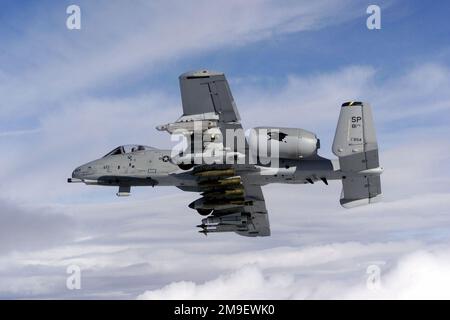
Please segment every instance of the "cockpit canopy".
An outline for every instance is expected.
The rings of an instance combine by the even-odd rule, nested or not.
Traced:
[[[114,149],[110,152],[106,154],[103,158],[109,156],[115,155],[126,154],[140,151],[151,150],[155,150],[157,149],[149,146],[139,145],[122,145],[124,146],[120,146]]]

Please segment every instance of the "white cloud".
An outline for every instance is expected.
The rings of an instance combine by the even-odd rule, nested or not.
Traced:
[[[0,132],[0,138],[15,136],[27,135],[32,134],[38,133],[41,130],[37,129],[30,129],[28,130],[16,130],[10,131]]]
[[[293,277],[287,274],[285,275],[279,274],[272,276],[265,276],[259,268],[249,266],[238,270],[233,273],[219,276],[218,278],[199,285],[193,282],[183,281],[170,284],[161,289],[146,292],[138,297],[138,299],[179,299],[183,300],[192,299],[286,299],[292,294]]]
[[[38,51],[27,61],[36,63],[22,73],[10,74],[7,68],[0,70],[0,93],[4,98],[0,117],[6,122],[24,114],[35,114],[36,131],[5,129],[0,135],[0,148],[8,151],[0,159],[2,196],[24,204],[17,214],[4,205],[0,208],[3,214],[0,297],[39,297],[204,298],[398,298],[448,296],[446,289],[436,289],[439,282],[448,283],[449,209],[448,169],[446,165],[450,157],[447,126],[442,124],[448,116],[449,69],[445,65],[426,63],[380,80],[383,71],[368,65],[350,65],[325,73],[287,75],[282,85],[268,86],[242,78],[232,89],[246,127],[268,124],[302,127],[317,132],[322,141],[322,153],[328,156],[341,102],[359,98],[373,103],[382,163],[386,170],[382,178],[386,201],[377,205],[346,211],[338,206],[340,183],[292,186],[274,185],[264,187],[273,235],[266,239],[246,239],[233,234],[220,234],[203,237],[194,230],[200,218],[185,206],[199,195],[168,188],[136,190],[130,199],[116,199],[112,189],[67,185],[64,180],[75,166],[101,155],[116,145],[134,142],[160,146],[169,145],[168,136],[156,133],[154,126],[176,119],[181,113],[179,96],[166,91],[141,94],[139,90],[107,98],[92,94],[91,89],[130,84],[145,73],[155,78],[180,57],[243,45],[285,33],[320,28],[337,22],[329,17],[347,11],[343,20],[354,17],[353,3],[315,2],[296,2],[287,7],[271,1],[222,2],[219,16],[216,9],[199,2],[182,8],[166,2],[143,3],[135,9],[125,10],[119,2],[95,13],[83,23],[86,33],[76,38],[59,29],[54,32],[29,30],[27,43],[8,43],[11,52],[25,52],[39,41],[48,50]],[[365,287],[367,265],[381,260],[383,290],[369,293]],[[83,290],[70,293],[65,287],[66,266],[76,263],[82,267]],[[117,25],[105,23],[120,13],[121,21]],[[98,4],[85,4],[83,10],[94,10]],[[95,19],[96,29],[89,26]],[[173,74],[174,88],[177,74]]]
[[[387,273],[381,275],[381,287],[377,290],[364,290],[360,288],[356,288],[347,292],[342,292],[342,296],[349,298],[391,299],[450,299],[450,253],[447,248],[434,251],[424,250],[415,252],[400,259],[395,268]]]
[[[393,138],[402,137],[402,129],[408,129],[407,122],[416,121],[422,117],[422,131],[410,130],[409,135],[413,134],[422,139],[421,134],[427,131],[426,125],[432,125],[438,120],[445,121],[448,117],[448,111],[450,107],[450,96],[447,89],[450,85],[450,70],[448,66],[441,64],[426,63],[414,66],[385,80],[381,80],[384,70],[377,70],[369,65],[350,65],[326,74],[296,75],[289,75],[284,84],[280,86],[259,85],[257,81],[247,81],[241,78],[235,92],[243,121],[251,126],[260,125],[265,121],[279,125],[317,128],[327,136],[334,134],[335,124],[341,103],[346,101],[357,100],[368,102],[372,105],[377,128],[382,129],[378,133],[379,137],[384,133],[395,132]],[[256,112],[259,116],[257,118],[253,116]]]
[[[70,228],[76,226],[76,222],[67,215],[47,208],[43,208],[30,210],[5,201],[0,198],[0,253],[8,252],[18,250],[40,249],[57,245],[61,245],[74,239],[75,235],[75,230]]]
[[[68,100],[59,111],[41,117],[40,131],[20,139],[2,140],[2,148],[10,150],[14,162],[4,162],[2,191],[5,196],[25,202],[30,221],[36,222],[42,208],[49,207],[69,220],[62,223],[72,238],[50,231],[48,236],[55,235],[57,239],[43,243],[38,252],[33,245],[40,236],[32,232],[22,238],[20,245],[0,256],[0,269],[5,280],[0,281],[0,295],[6,297],[110,297],[133,298],[144,293],[143,297],[173,297],[176,291],[190,297],[219,296],[225,291],[233,298],[281,298],[410,297],[415,287],[409,290],[400,276],[391,277],[402,264],[402,256],[440,244],[449,243],[449,209],[448,170],[443,167],[450,157],[445,128],[424,131],[420,128],[397,132],[393,143],[390,134],[379,130],[382,163],[386,170],[382,178],[386,202],[347,211],[339,207],[340,183],[292,186],[272,185],[263,188],[271,219],[272,235],[269,239],[243,239],[233,234],[218,234],[205,238],[194,229],[200,218],[185,206],[199,195],[168,189],[147,189],[135,192],[130,199],[116,199],[112,189],[66,185],[64,179],[74,166],[97,156],[113,145],[128,142],[142,142],[142,131],[163,143],[168,136],[154,134],[154,126],[176,118],[181,111],[173,97],[155,92],[147,95],[118,99],[85,99],[81,102]],[[244,114],[261,106],[261,110],[285,101],[290,108],[288,114],[296,114],[296,110],[309,117],[307,129],[322,126],[320,137],[324,144],[331,142],[339,106],[331,103],[348,95],[367,95],[374,84],[375,70],[369,67],[353,66],[328,74],[301,77],[292,75],[279,94],[264,95],[264,87],[259,92],[265,99],[246,104],[258,95],[258,87],[239,92],[238,101],[245,123],[250,118]],[[365,286],[367,265],[374,261],[383,261],[383,292],[367,292]],[[83,291],[74,293],[65,289],[65,270],[68,264],[81,265],[83,274]],[[320,99],[320,95],[328,96],[326,103],[318,101],[314,107],[323,110],[314,117],[302,111],[310,98]],[[445,273],[444,260],[439,258],[424,261],[432,271]],[[388,106],[375,104],[377,125],[382,128],[389,119],[382,116]],[[259,111],[258,120],[264,119],[276,122],[275,114]],[[240,290],[241,277],[251,277],[254,283]],[[14,234],[4,231],[4,243],[13,243]],[[296,117],[287,117],[286,125],[296,126]],[[100,126],[93,114],[105,113]],[[34,178],[23,185],[24,168],[28,168],[25,176]],[[417,275],[427,284],[426,271]],[[16,231],[21,230],[10,220],[8,225]],[[161,105],[165,112],[153,112]],[[399,84],[404,81],[402,75],[397,80]],[[411,150],[419,152],[411,157]],[[61,236],[65,243],[57,243]],[[132,130],[126,126],[133,122]]]
[[[18,61],[18,67],[10,72],[3,71],[4,75],[0,79],[0,94],[3,98],[2,116],[12,117],[11,110],[17,116],[40,113],[46,106],[57,104],[68,96],[75,96],[101,86],[123,84],[125,79],[132,81],[146,70],[147,76],[158,74],[164,64],[175,63],[181,58],[222,48],[233,48],[284,33],[304,31],[335,24],[362,15],[355,9],[357,1],[348,0],[338,3],[329,0],[315,1],[285,1],[223,1],[213,4],[204,0],[191,2],[167,1],[139,2],[131,7],[121,2],[80,2],[83,14],[83,30],[69,32],[61,22],[61,14],[57,11],[45,12],[45,18],[37,14],[26,27],[20,26],[27,39],[18,41],[7,39],[8,54],[32,51],[33,55]],[[48,20],[45,28],[35,28],[39,18]],[[22,64],[33,65],[26,69]],[[25,71],[18,73],[17,68]]]
[[[325,74],[315,74],[302,76],[296,75],[288,76],[285,84],[281,87],[277,86],[270,88],[262,88],[258,86],[245,85],[245,80],[238,88],[245,88],[237,91],[237,102],[241,107],[240,111],[243,121],[250,126],[263,125],[266,120],[270,125],[291,126],[316,129],[325,126],[330,127],[330,131],[334,131],[341,103],[350,100],[363,100],[369,91],[376,71],[371,66],[348,66]],[[274,113],[273,109],[280,110]],[[255,118],[255,114],[260,115]]]
[[[431,124],[412,130],[402,127],[402,120],[397,120],[397,115],[391,117],[391,110],[402,109],[403,117],[422,117],[416,113],[423,108],[422,102],[429,93],[431,101],[440,89],[443,93],[448,85],[439,74],[448,72],[445,66],[427,66],[410,69],[406,74],[389,80],[389,84],[378,83],[376,70],[368,66],[349,66],[329,73],[302,76],[290,75],[284,85],[268,89],[264,86],[246,85],[245,82],[233,89],[246,128],[266,124],[306,128],[316,132],[321,140],[321,155],[333,157],[331,147],[340,103],[351,98],[357,99],[367,97],[373,106],[381,151],[380,156],[386,172],[383,178],[391,181],[387,185],[406,194],[413,190],[426,189],[425,180],[432,182],[432,190],[445,190],[446,178],[441,173],[449,171],[443,164],[450,158],[445,137],[448,130],[444,127],[431,127],[433,119],[444,119],[445,115],[422,120]],[[75,194],[89,197],[92,189],[98,195],[106,195],[114,193],[110,189],[88,188],[66,184],[65,180],[77,165],[101,156],[117,145],[129,143],[139,143],[163,147],[171,147],[170,137],[155,130],[155,126],[175,119],[182,113],[178,97],[154,91],[144,95],[136,95],[120,98],[88,98],[68,100],[57,110],[39,117],[39,131],[25,135],[0,136],[0,145],[11,156],[0,159],[0,163],[4,168],[0,176],[5,183],[0,186],[4,195],[12,199],[24,201],[51,201],[71,194],[73,200]],[[436,74],[435,89],[422,89],[418,86],[400,98],[397,90],[390,90],[402,86],[417,74],[422,74],[424,69]],[[443,94],[440,100],[440,106],[450,102],[450,98]],[[34,178],[28,180],[26,185],[22,184],[24,173]],[[412,148],[418,151],[412,158],[408,151]],[[46,193],[44,199],[41,191],[44,184]],[[394,102],[385,103],[391,95]],[[275,105],[281,112],[273,113]],[[402,167],[402,170],[392,170],[393,167]]]
[[[377,264],[381,271],[385,266],[385,261],[367,261],[365,265],[360,265],[350,272],[342,266],[337,265],[334,270],[323,270],[323,266],[312,263],[316,268],[315,273],[320,275],[320,281],[310,279],[318,276],[304,271],[292,270],[280,268],[285,260],[289,260],[290,256],[272,256],[272,264],[278,265],[274,272],[259,265],[245,265],[232,272],[221,275],[215,279],[199,283],[188,281],[173,282],[159,289],[147,291],[137,297],[140,299],[181,299],[284,299],[450,299],[450,252],[441,250],[437,252],[419,251],[401,257],[390,270],[380,272],[380,285],[376,287],[367,285],[369,275],[367,271],[370,265]],[[318,256],[326,256],[327,252],[320,252],[321,248],[316,248]],[[366,249],[370,251],[370,245]]]

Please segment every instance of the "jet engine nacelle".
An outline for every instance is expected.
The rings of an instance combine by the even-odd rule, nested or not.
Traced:
[[[302,159],[317,155],[317,151],[320,146],[320,141],[315,134],[306,130],[298,128],[261,127],[253,128],[249,135],[249,147],[253,156],[258,155],[259,158],[273,158],[277,157],[285,159]]]

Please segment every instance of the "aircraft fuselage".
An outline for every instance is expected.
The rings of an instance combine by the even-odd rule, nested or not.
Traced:
[[[170,161],[171,150],[162,150],[156,149],[131,152],[126,154],[110,155],[90,162],[76,168],[68,182],[82,182],[93,185],[112,186],[172,186],[189,188],[197,186],[198,181],[189,171],[181,170],[178,165],[174,164]],[[338,162],[322,158],[310,160],[289,160],[280,159],[280,167],[262,166],[256,166],[256,170],[244,170],[238,174],[251,176],[253,184],[262,185],[270,183],[288,183],[292,184],[311,183],[337,179],[341,179]]]

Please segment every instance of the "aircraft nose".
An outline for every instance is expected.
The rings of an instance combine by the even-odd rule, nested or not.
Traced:
[[[95,176],[97,172],[97,165],[96,161],[93,161],[86,164],[84,164],[76,168],[72,173],[72,178],[79,179],[94,179]]]
[[[72,178],[79,179],[80,179],[81,175],[80,174],[82,170],[82,167],[77,167],[72,173]]]
[[[68,178],[68,182],[83,182],[86,180],[96,180],[97,178],[97,174],[96,176],[97,171],[95,165],[94,167],[94,162],[90,162],[88,163],[80,166],[73,170],[71,178]]]

